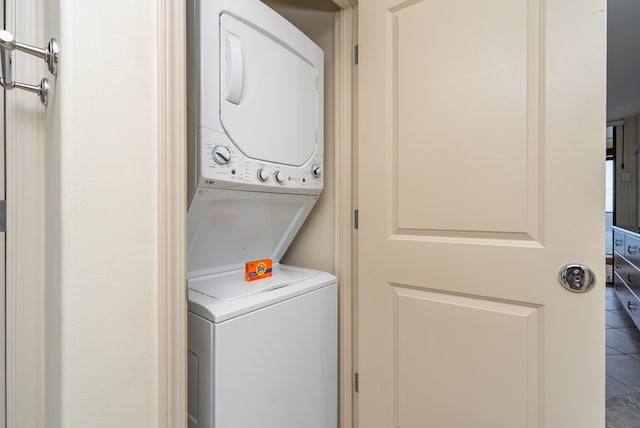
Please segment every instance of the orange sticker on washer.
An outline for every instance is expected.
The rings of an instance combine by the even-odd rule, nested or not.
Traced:
[[[267,278],[272,276],[272,259],[263,259],[261,260],[251,261],[245,263],[245,281],[253,281],[259,279]]]

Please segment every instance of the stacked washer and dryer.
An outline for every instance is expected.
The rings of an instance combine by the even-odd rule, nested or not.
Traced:
[[[335,428],[337,424],[337,279],[329,273],[283,265],[279,262],[323,190],[323,51],[295,27],[258,0],[188,0],[188,67],[189,169],[188,244],[189,300],[188,329],[188,415],[190,428]],[[266,258],[273,259],[272,277],[250,282],[244,280],[244,262]]]

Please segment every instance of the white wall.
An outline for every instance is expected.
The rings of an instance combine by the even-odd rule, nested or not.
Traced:
[[[46,327],[46,427],[73,428],[155,427],[157,418],[157,209],[157,85],[156,66],[158,45],[157,32],[157,2],[149,0],[123,1],[46,0],[47,34],[57,34],[61,45],[60,69],[47,115],[45,176],[46,188]]]

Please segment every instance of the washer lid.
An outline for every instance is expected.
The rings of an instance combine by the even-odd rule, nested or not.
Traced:
[[[223,12],[220,16],[220,120],[225,131],[237,148],[248,157],[253,159],[295,166],[301,166],[313,156],[319,143],[319,127],[322,98],[319,93],[319,72],[302,51],[297,50],[256,25],[250,25]],[[312,56],[322,58],[322,51],[316,45]]]
[[[255,281],[250,282],[246,282],[243,275],[244,271],[238,270],[221,274],[205,277],[195,278],[189,281],[189,289],[196,291],[213,298],[224,301],[230,301],[243,298],[258,293],[274,290],[288,285],[298,281],[302,281],[310,278],[315,275],[311,272],[292,269],[285,266],[275,265],[273,268],[273,276]]]
[[[189,311],[216,324],[265,308],[323,288],[337,285],[337,278],[329,273],[285,265],[274,265],[274,269],[278,268],[273,277],[246,283],[243,278],[244,269],[235,271],[216,274],[200,278],[192,278],[188,280]],[[237,291],[233,291],[235,287],[239,287]],[[279,280],[278,277],[288,279]]]
[[[278,263],[291,243],[318,198],[310,195],[281,194],[211,189],[197,189],[188,211],[188,252],[187,257],[189,278],[202,276],[244,268],[244,262],[261,259],[271,258],[274,264]]]

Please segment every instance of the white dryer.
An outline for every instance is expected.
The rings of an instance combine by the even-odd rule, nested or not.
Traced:
[[[324,147],[323,118],[324,52],[294,26],[258,0],[188,0],[189,10],[188,54],[189,76],[188,80],[189,112],[190,165],[189,188],[212,188],[320,195],[323,187],[323,153]]]
[[[323,187],[323,52],[289,22],[257,0],[188,0],[189,166],[188,255],[189,287],[188,352],[188,414],[190,428],[335,428],[337,424],[337,387],[338,365],[337,338],[337,279],[328,273],[282,265],[279,262],[317,200]],[[272,277],[247,283],[244,279],[244,262],[271,257],[274,263]]]

